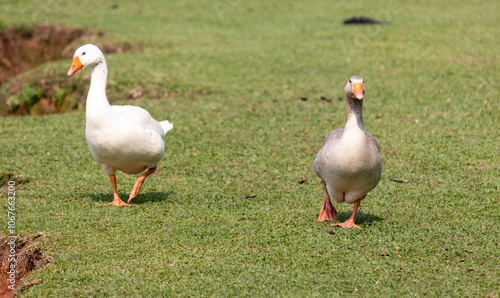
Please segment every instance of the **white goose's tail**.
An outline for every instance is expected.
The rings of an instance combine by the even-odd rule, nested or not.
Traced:
[[[171,123],[167,120],[163,121],[161,121],[160,124],[164,132],[164,135],[169,131],[174,128],[174,127],[173,123]]]

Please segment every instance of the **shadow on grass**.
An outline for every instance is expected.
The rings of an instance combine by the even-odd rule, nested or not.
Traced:
[[[129,204],[146,204],[160,202],[167,200],[169,196],[175,194],[175,192],[148,192],[144,193],[139,193]],[[88,194],[86,195],[91,198],[93,201],[105,204],[113,202],[113,193],[112,193]],[[125,202],[127,202],[130,193],[119,193],[120,198]]]
[[[355,223],[358,225],[365,223],[368,225],[374,224],[372,223],[376,222],[380,222],[384,220],[384,218],[368,213],[363,212],[358,210],[355,217]],[[353,211],[345,211],[337,213],[338,222],[343,222],[347,220],[351,215]]]

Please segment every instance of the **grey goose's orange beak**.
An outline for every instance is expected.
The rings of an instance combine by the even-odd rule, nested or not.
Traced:
[[[363,83],[361,82],[356,82],[353,84],[352,91],[352,92],[357,99],[362,100],[364,96],[363,91]]]

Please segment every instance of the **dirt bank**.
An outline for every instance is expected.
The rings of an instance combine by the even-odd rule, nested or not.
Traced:
[[[24,288],[18,289],[23,278],[28,274],[38,268],[47,265],[52,260],[44,256],[40,248],[36,247],[35,244],[37,239],[44,236],[41,234],[36,234],[32,236],[21,235],[16,238],[9,238],[6,236],[0,236],[0,297],[14,297],[15,290],[14,292],[7,286],[11,285],[11,277],[14,277],[14,282],[13,284],[16,291],[21,291],[30,286],[43,282],[44,281],[36,281],[24,286]],[[9,260],[12,255],[11,252],[15,252],[15,262],[10,262]],[[10,274],[11,269],[13,264],[15,273]]]

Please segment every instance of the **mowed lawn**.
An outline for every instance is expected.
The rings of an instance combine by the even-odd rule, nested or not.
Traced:
[[[144,51],[106,55],[109,71],[108,96],[114,104],[132,104],[147,108],[157,120],[169,119],[176,127],[165,136],[166,154],[156,173],[148,178],[131,207],[104,206],[113,199],[109,179],[92,157],[85,139],[85,110],[60,115],[0,118],[0,171],[22,176],[16,192],[18,234],[44,233],[35,243],[53,262],[29,275],[23,283],[35,282],[21,294],[35,297],[58,296],[330,296],[467,296],[498,297],[500,290],[499,118],[500,26],[499,1],[358,1],[268,1],[218,0],[197,2],[171,1],[108,2],[95,0],[72,2],[49,0],[43,6],[37,1],[2,2],[0,11],[2,27],[45,22],[104,31],[106,36],[91,41],[99,45],[107,42],[144,44]],[[350,75],[360,75],[365,79],[364,127],[379,140],[384,166],[381,182],[362,203],[355,221],[364,229],[340,229],[317,221],[323,197],[321,184],[312,166],[326,133],[345,124],[346,116],[343,89]],[[342,20],[362,15],[390,22],[382,26],[344,26]],[[123,96],[131,89],[164,91],[172,96],[131,100]],[[137,177],[117,173],[119,193],[125,200]],[[64,78],[72,61],[52,62],[29,72],[59,71]],[[7,233],[7,195],[0,191],[2,199],[2,233]],[[350,216],[353,205],[335,205],[342,221]],[[75,75],[88,85],[88,69]]]

